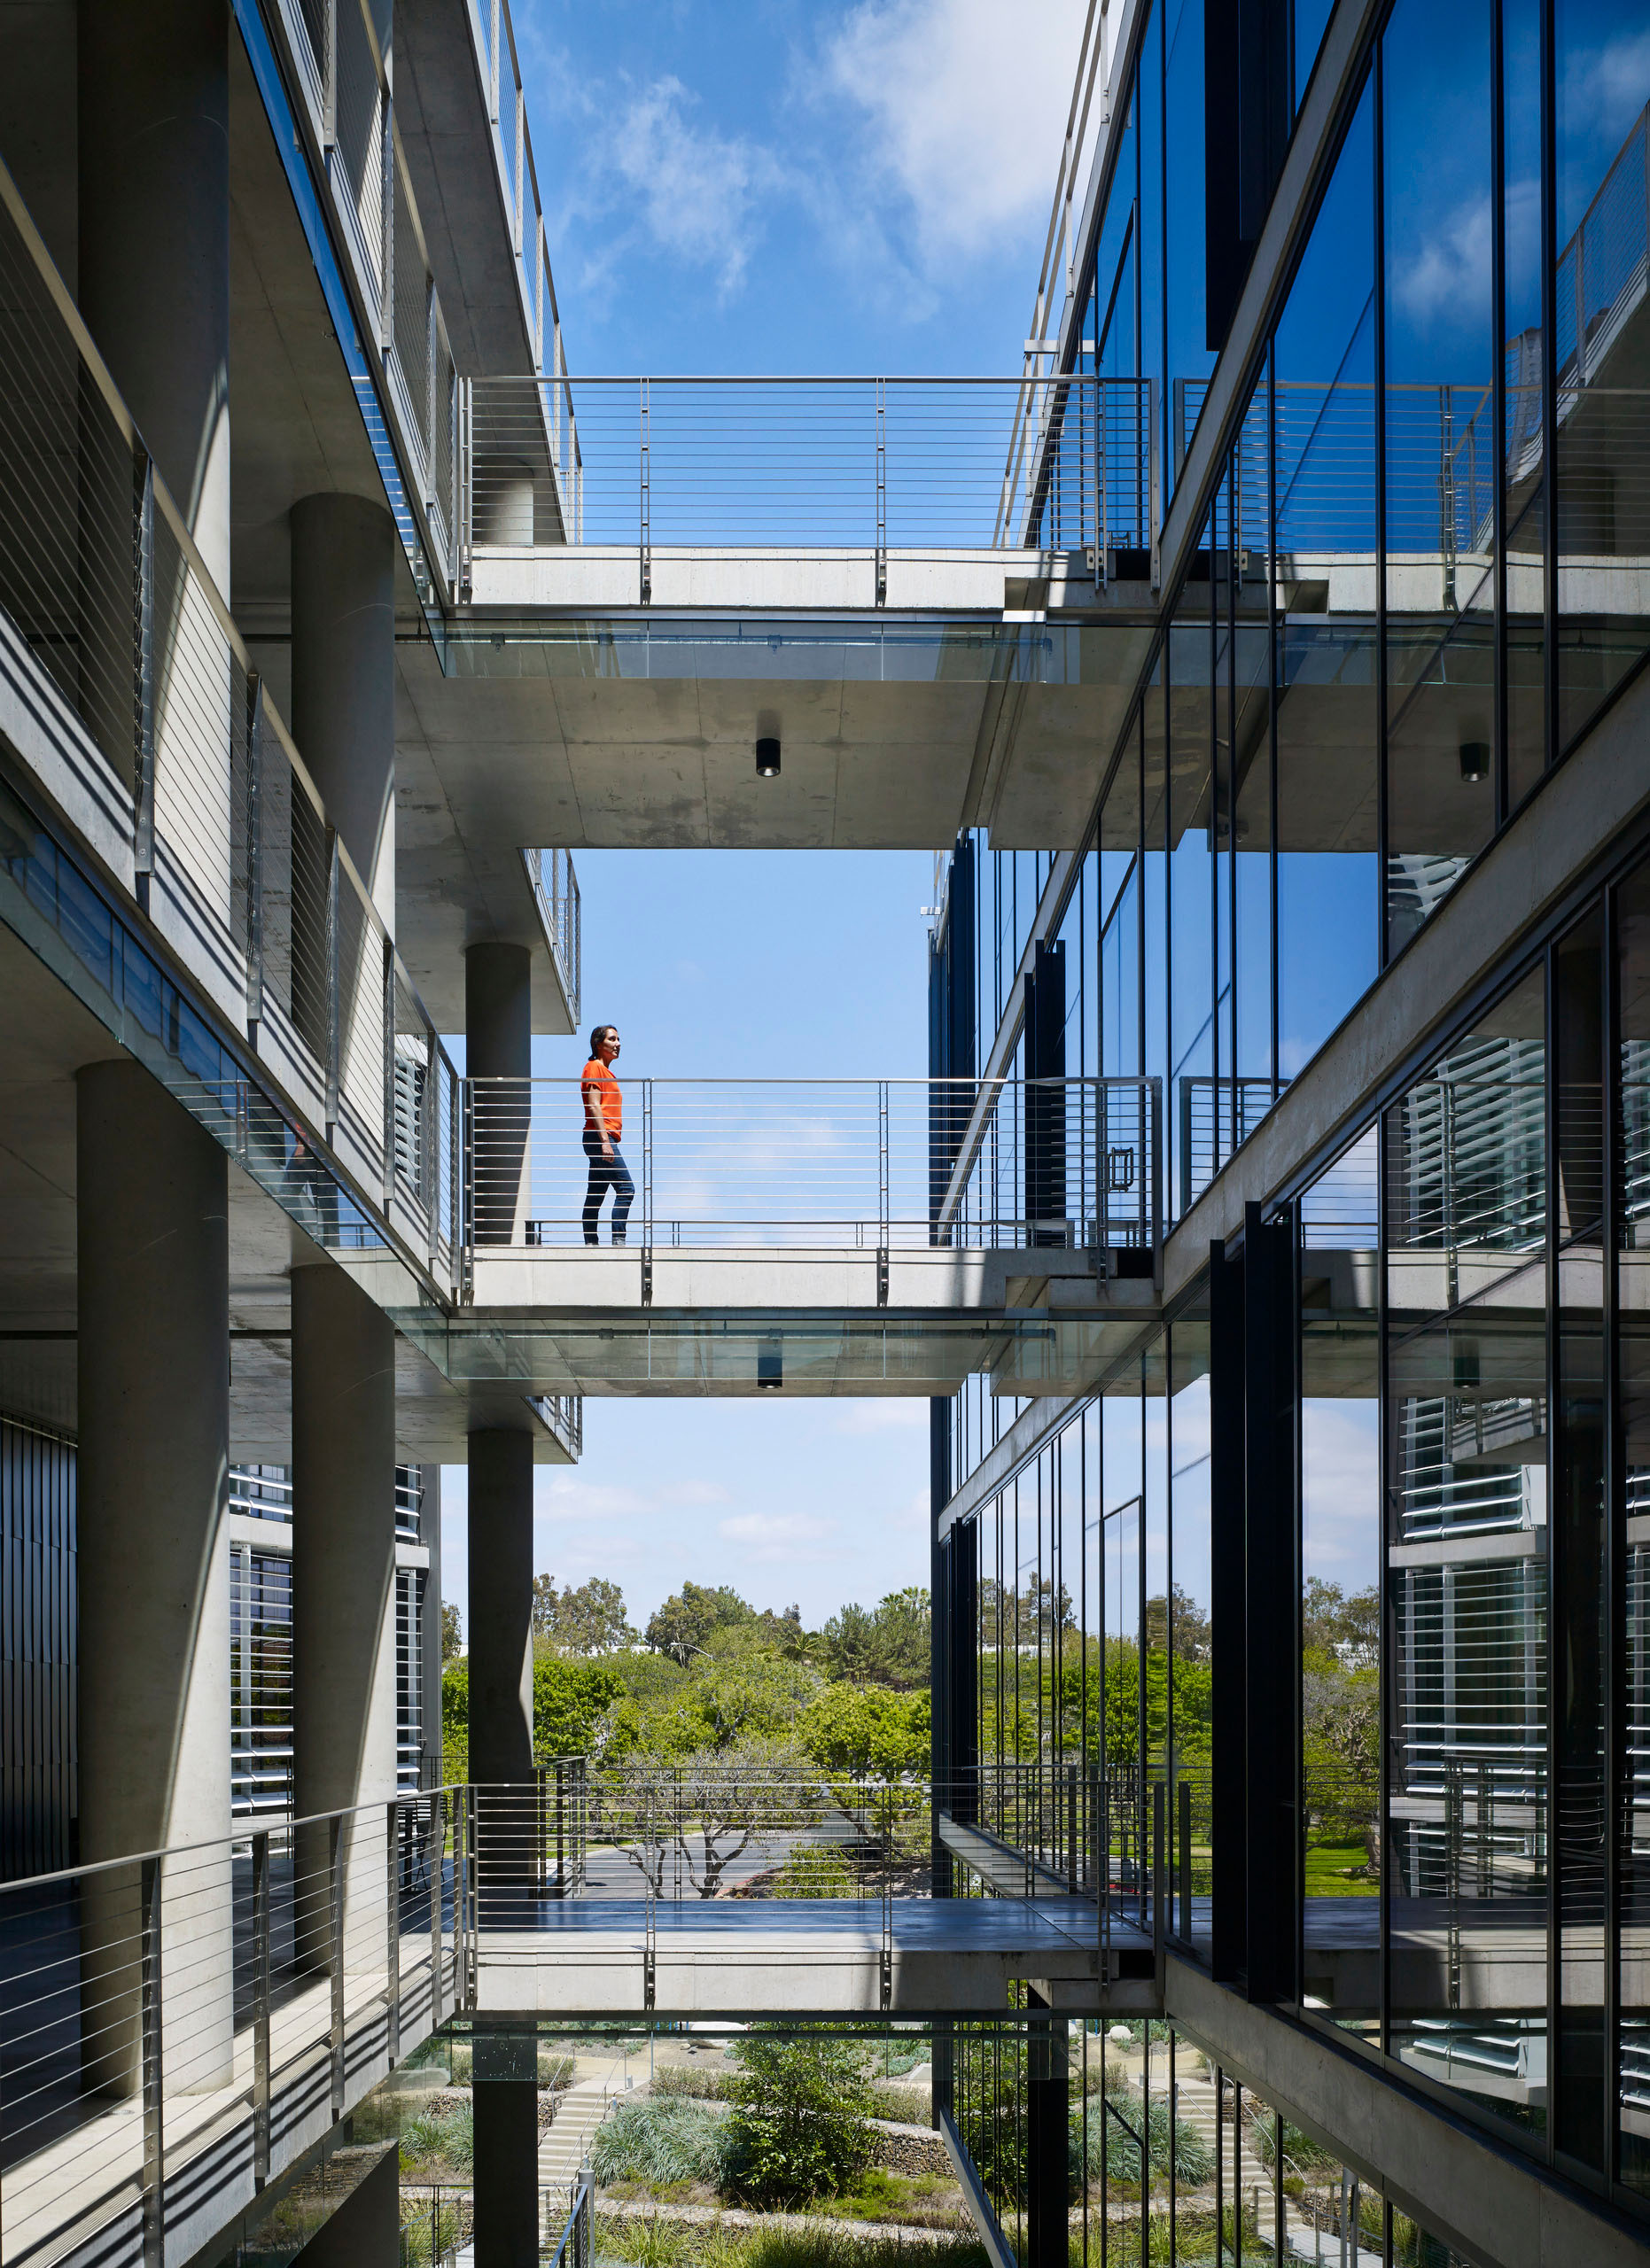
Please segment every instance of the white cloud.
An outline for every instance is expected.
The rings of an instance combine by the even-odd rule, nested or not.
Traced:
[[[659,246],[713,272],[723,298],[736,291],[760,232],[762,203],[782,185],[784,171],[770,150],[743,136],[728,137],[694,121],[697,98],[673,75],[658,79],[628,99],[613,128],[606,151],[607,164],[635,196],[645,227]]]
[[[731,1516],[718,1523],[718,1534],[723,1542],[743,1546],[751,1564],[793,1564],[821,1560],[834,1555],[817,1549],[835,1534],[837,1523],[806,1514],[752,1512]]]
[[[610,1521],[682,1509],[704,1508],[732,1502],[731,1493],[722,1483],[687,1478],[643,1490],[587,1478],[582,1472],[551,1470],[540,1476],[534,1511],[556,1521],[598,1520]]]
[[[1487,198],[1474,204],[1446,229],[1430,234],[1416,257],[1401,268],[1394,281],[1394,296],[1405,315],[1420,330],[1428,330],[1441,319],[1446,323],[1474,319],[1489,302],[1492,249],[1490,206]]]
[[[825,46],[826,84],[861,109],[869,130],[871,166],[910,204],[925,265],[990,252],[1007,233],[1040,218],[1053,191],[1084,14],[1074,0],[1022,0],[1008,33],[1000,0],[861,0]]]

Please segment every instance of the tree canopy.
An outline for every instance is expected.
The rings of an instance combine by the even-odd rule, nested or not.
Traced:
[[[547,1641],[559,1651],[581,1657],[611,1653],[632,1643],[636,1636],[627,1621],[622,1588],[615,1582],[594,1576],[582,1585],[558,1590],[554,1576],[547,1573],[534,1578],[532,1616],[534,1636]]]

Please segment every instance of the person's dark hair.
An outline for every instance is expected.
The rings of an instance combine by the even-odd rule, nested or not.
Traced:
[[[617,1029],[610,1023],[603,1023],[592,1028],[589,1037],[589,1048],[592,1058],[595,1055],[604,1037]]]

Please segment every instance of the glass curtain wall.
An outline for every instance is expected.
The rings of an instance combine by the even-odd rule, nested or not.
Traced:
[[[1650,649],[1650,51],[1631,0],[1467,0],[1444,20],[1421,0],[1394,0],[1180,589],[1169,596],[1098,817],[1096,1057],[1166,1077],[1167,1211],[1181,1211],[1452,888],[1476,852],[1597,717]],[[1212,369],[1204,315],[1203,12],[1165,0],[1145,25],[1085,302],[1079,360],[1156,387],[1164,501],[1177,481]],[[998,854],[980,932],[982,1018],[1005,1006],[1047,866],[1028,853]],[[1296,14],[1297,97],[1322,26]],[[1553,97],[1544,128],[1543,51],[1551,44]]]
[[[1073,2268],[1139,2268],[1141,2263],[1312,2263],[1315,2268],[1472,2268],[1467,2257],[1392,2209],[1379,2192],[1168,2023],[1158,2020],[1040,2019],[1025,2016],[953,2027],[950,2109],[1009,2244],[1023,2259],[1034,2249],[1029,2092],[1058,2066],[1066,2108],[1070,2259]]]

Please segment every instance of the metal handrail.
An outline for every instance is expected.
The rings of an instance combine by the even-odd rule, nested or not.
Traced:
[[[1100,573],[1110,551],[1147,549],[1154,540],[1158,486],[1155,379],[1081,375],[990,377],[597,375],[572,379],[553,375],[465,379],[460,414],[469,448],[464,538],[471,552],[530,552],[542,559],[588,548],[635,551],[645,586],[653,552],[675,545],[732,551],[874,553],[882,570],[889,555],[1011,550],[1096,552]],[[564,427],[580,432],[576,510],[566,502]]]
[[[605,1174],[597,1161],[582,1078],[476,1078],[464,1082],[466,1252],[595,1241],[608,1185],[613,1190],[609,1234],[646,1247],[723,1241],[736,1229],[763,1244],[802,1242],[885,1253],[895,1244],[1160,1249],[1162,1225],[1160,1082],[1134,1076],[1039,1079],[625,1079],[619,1084],[628,1124]]]
[[[278,1102],[267,1107],[314,1147],[331,1151],[387,1223],[404,1202],[403,1235],[434,1270],[448,1248],[441,1219],[455,1231],[452,1183],[438,1187],[433,1153],[420,1169],[396,1140],[414,1077],[398,1070],[403,1040],[422,1051],[426,1118],[455,1092],[455,1075],[419,996],[250,656],[230,610],[49,256],[9,173],[0,163],[0,254],[11,261],[15,311],[7,379],[16,398],[43,412],[50,405],[37,365],[43,348],[66,349],[85,375],[85,478],[110,490],[89,520],[83,486],[65,485],[54,459],[27,458],[36,533],[51,537],[54,511],[75,534],[58,551],[79,552],[97,608],[79,624],[79,667],[63,668],[77,649],[57,617],[66,602],[48,548],[15,563],[0,555],[17,625],[131,807],[132,873],[117,884],[144,911],[179,910],[170,935],[210,941],[186,966],[222,1008],[227,983],[238,989],[248,1041]],[[247,1091],[251,1115],[266,1107]]]

